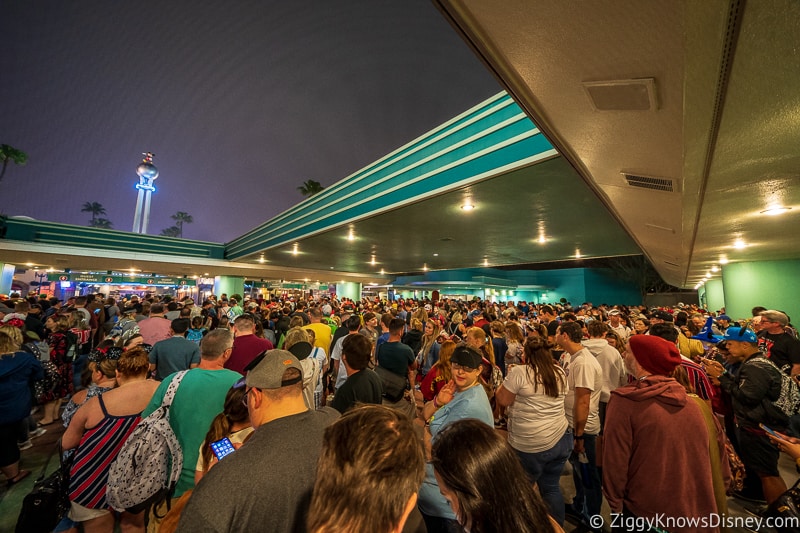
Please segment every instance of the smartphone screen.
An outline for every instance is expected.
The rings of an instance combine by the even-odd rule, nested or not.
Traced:
[[[780,439],[781,437],[775,433],[775,431],[768,427],[763,424],[759,424],[760,427],[765,431],[771,435],[775,437]]]
[[[222,439],[211,443],[210,446],[215,456],[220,460],[227,455],[234,452],[235,450],[229,438],[226,437]]]

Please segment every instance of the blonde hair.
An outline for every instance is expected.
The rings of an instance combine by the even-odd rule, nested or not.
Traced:
[[[300,342],[309,342],[308,334],[306,330],[300,327],[293,327],[287,331],[286,336],[284,342],[284,349],[288,350],[292,346]]]
[[[19,350],[23,342],[23,336],[21,330],[15,326],[5,325],[0,328],[0,354],[13,353]]]

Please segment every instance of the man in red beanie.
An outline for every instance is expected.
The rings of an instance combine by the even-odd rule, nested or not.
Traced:
[[[627,372],[635,378],[634,382],[612,391],[606,418],[603,452],[603,488],[614,519],[620,525],[636,519],[661,520],[651,524],[656,528],[673,532],[715,532],[720,530],[713,522],[686,523],[685,518],[701,518],[718,513],[715,497],[709,448],[709,435],[703,415],[697,404],[689,399],[683,386],[669,376],[682,360],[676,345],[662,338],[646,335],[636,335],[630,338],[630,349],[624,357]],[[725,457],[723,442],[718,440],[721,456]],[[680,487],[680,495],[676,496],[675,487]]]

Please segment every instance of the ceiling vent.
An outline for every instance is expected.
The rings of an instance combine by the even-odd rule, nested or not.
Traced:
[[[679,192],[679,184],[677,180],[665,178],[643,176],[625,173],[621,173],[629,186],[646,189],[667,192]]]
[[[658,107],[654,77],[635,79],[613,80],[581,83],[594,109],[598,111],[655,111]]]

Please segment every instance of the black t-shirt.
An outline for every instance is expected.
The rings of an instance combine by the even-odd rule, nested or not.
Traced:
[[[759,333],[759,347],[772,362],[785,373],[790,374],[792,365],[796,364],[800,364],[800,340],[796,339],[787,333],[773,334],[763,331]]]
[[[387,370],[404,377],[408,375],[408,367],[414,363],[415,357],[414,353],[409,346],[400,342],[386,342],[381,344],[377,351],[376,357],[379,365]]]
[[[349,376],[345,382],[337,390],[333,401],[330,406],[342,413],[350,409],[358,402],[369,404],[381,404],[383,391],[380,377],[372,370],[368,369],[364,369]]]

